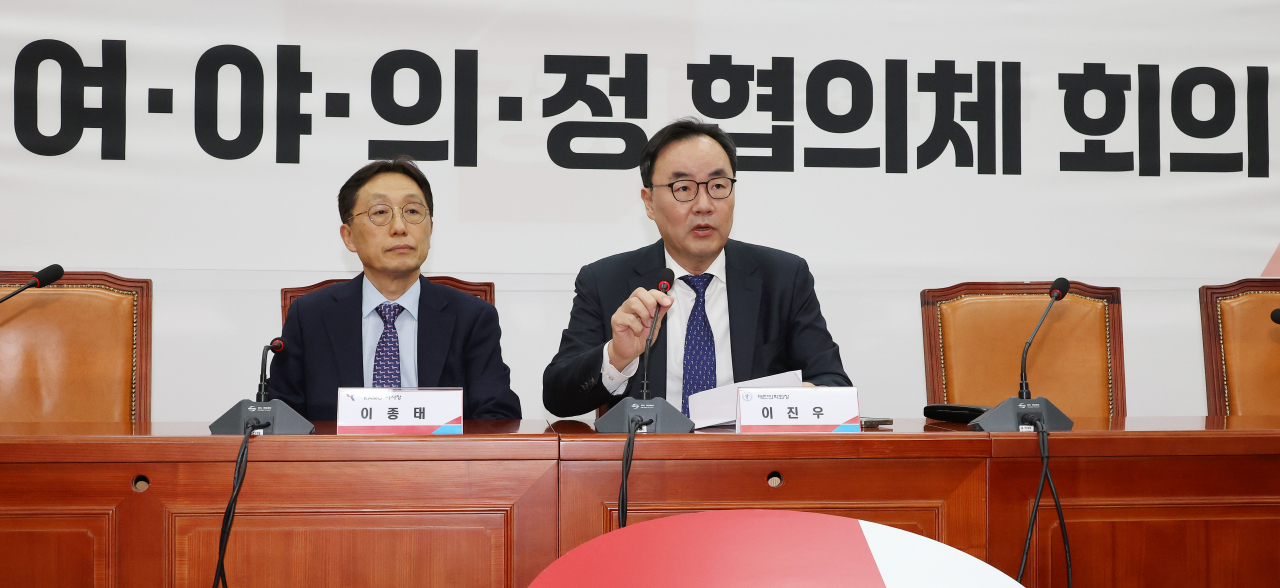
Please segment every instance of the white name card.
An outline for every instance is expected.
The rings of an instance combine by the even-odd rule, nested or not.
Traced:
[[[786,387],[782,388],[745,388],[739,390],[736,432],[741,433],[849,433],[861,431],[857,387]]]
[[[462,388],[338,388],[338,413],[337,434],[424,435],[462,434],[463,392]]]

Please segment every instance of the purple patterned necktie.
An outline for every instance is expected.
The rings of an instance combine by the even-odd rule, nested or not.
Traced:
[[[690,312],[685,338],[685,345],[683,365],[683,391],[682,412],[688,417],[688,399],[691,394],[714,388],[716,384],[716,359],[714,339],[705,308],[705,292],[714,276],[705,273],[697,276],[687,275],[680,278],[694,289],[696,297],[693,307]]]
[[[376,309],[384,323],[384,329],[379,339],[375,354],[373,376],[373,388],[401,387],[399,344],[395,321],[405,308],[393,302],[388,301],[379,305]]]

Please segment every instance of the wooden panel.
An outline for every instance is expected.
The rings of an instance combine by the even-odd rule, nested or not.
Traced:
[[[322,463],[266,462],[251,463],[239,498],[235,531],[243,531],[244,542],[231,542],[241,551],[240,570],[274,566],[282,568],[260,586],[294,586],[298,577],[311,578],[309,570],[337,565],[362,578],[377,578],[371,585],[435,585],[418,583],[470,578],[482,568],[485,586],[525,586],[557,556],[556,509],[557,476],[556,461],[331,462]],[[173,585],[211,582],[212,568],[197,563],[208,560],[207,548],[216,551],[220,516],[230,492],[232,464],[180,464],[172,488],[154,488],[154,498],[162,502],[166,514],[165,533],[174,539],[166,548],[172,555]],[[408,549],[429,561],[444,557],[448,565],[427,575],[382,575],[374,568]],[[485,546],[466,559],[435,545],[457,539],[470,545],[482,540]],[[367,550],[344,550],[342,545],[383,545],[388,551],[369,560]],[[290,565],[274,563],[278,558],[294,558]]]
[[[986,555],[986,462],[981,458],[959,459],[639,460],[633,462],[629,487],[629,523],[683,512],[717,509],[759,508],[801,510],[846,515],[903,528],[943,542],[983,559]],[[561,461],[560,554],[616,527],[617,494],[621,477],[619,461]],[[766,479],[773,471],[782,475],[783,485],[770,488]]]
[[[1063,504],[1072,551],[1076,586],[1247,586],[1272,584],[1280,561],[1280,548],[1274,538],[1280,533],[1280,455],[1227,456],[1051,458],[1050,466]],[[1040,466],[1039,459],[992,459],[990,469],[990,532],[989,563],[1013,576],[1017,571]],[[1046,487],[1024,582],[1028,586],[1066,586],[1065,561],[1055,512]]]
[[[990,439],[987,433],[938,431],[927,433],[866,432],[855,435],[841,434],[774,435],[764,434],[734,434],[730,432],[700,432],[690,435],[655,435],[639,437],[635,447],[635,459],[709,459],[809,459],[858,458],[863,459],[932,457],[990,457]],[[617,460],[621,456],[626,435],[597,434],[586,425],[577,421],[558,421],[551,426],[561,434],[560,460]]]
[[[1049,456],[1096,456],[1101,457],[1144,456],[1280,455],[1280,430],[1224,430],[1220,431],[1086,431],[1054,432],[1049,435]],[[1022,433],[991,433],[992,457],[1039,457],[1039,446],[1036,436]]]
[[[547,422],[539,420],[510,420],[506,421],[464,421],[464,435],[436,436],[334,436],[332,422],[317,422],[317,435],[277,436],[267,435],[251,438],[249,449],[250,461],[285,461],[312,462],[322,460],[345,461],[520,460],[556,460],[559,452],[556,435],[546,434]],[[105,435],[101,436],[26,434],[29,424],[0,428],[0,449],[6,453],[2,461],[12,463],[89,462],[234,462],[241,442],[240,436],[210,436],[206,424],[190,424],[166,437]],[[102,435],[99,427],[88,427],[91,435]]]
[[[0,508],[0,575],[5,586],[45,586],[61,588],[113,586],[112,511],[79,512],[69,509],[32,509]]]
[[[246,513],[237,516],[225,562],[228,583],[237,587],[354,586],[401,587],[416,586],[482,587],[506,585],[508,512],[466,512],[462,509],[451,512],[350,513],[346,512],[294,514]],[[173,517],[173,585],[179,588],[202,588],[212,583],[217,559],[221,515],[177,515]]]

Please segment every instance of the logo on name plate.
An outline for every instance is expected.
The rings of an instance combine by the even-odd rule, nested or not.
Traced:
[[[752,397],[750,392],[744,392],[743,395],[743,400],[746,401],[750,401]]]

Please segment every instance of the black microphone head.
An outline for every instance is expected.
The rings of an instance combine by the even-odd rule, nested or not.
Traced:
[[[670,290],[675,279],[674,272],[669,268],[665,268],[660,278],[658,285],[658,290],[666,294]]]
[[[1280,325],[1280,309],[1275,309],[1277,310],[1273,310],[1270,316],[1272,321]]]
[[[273,353],[279,353],[284,350],[285,346],[285,342],[282,338],[278,337],[271,340],[269,347]]]
[[[58,264],[53,264],[38,271],[32,276],[32,280],[36,282],[35,287],[40,288],[55,282],[64,276],[64,269]]]
[[[1066,278],[1060,277],[1052,283],[1050,291],[1050,296],[1056,300],[1061,300],[1069,292],[1070,282]]]

